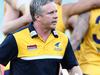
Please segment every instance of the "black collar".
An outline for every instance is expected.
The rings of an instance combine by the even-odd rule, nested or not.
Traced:
[[[32,38],[37,37],[38,37],[38,35],[34,27],[33,28],[33,23],[31,23],[30,22],[29,27],[30,34]],[[51,33],[53,34],[55,38],[58,38],[58,35],[55,29],[52,29]]]

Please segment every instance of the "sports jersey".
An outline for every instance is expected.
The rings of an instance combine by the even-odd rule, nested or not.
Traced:
[[[90,12],[90,20],[89,25],[90,23],[89,28],[87,34],[86,34],[80,47],[80,55],[78,59],[81,67],[84,73],[90,75],[100,75],[100,12],[99,14],[100,10],[100,9],[96,9]]]
[[[0,55],[0,64],[7,65],[7,64],[10,60],[10,75],[58,75],[59,71],[59,64],[61,63],[63,68],[67,69],[71,69],[73,66],[77,66],[78,64],[73,52],[72,48],[68,39],[64,34],[60,32],[53,29],[51,32],[51,33],[46,42],[44,42],[42,38],[38,35],[32,23],[31,24],[25,27],[19,31],[13,34],[9,34],[4,41],[0,46],[0,53],[3,53],[1,54]]]

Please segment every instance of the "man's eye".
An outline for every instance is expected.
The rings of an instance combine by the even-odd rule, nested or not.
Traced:
[[[55,12],[53,11],[49,12],[47,13],[49,14],[53,14]]]
[[[57,10],[55,11],[48,12],[48,14],[58,13],[57,12]]]

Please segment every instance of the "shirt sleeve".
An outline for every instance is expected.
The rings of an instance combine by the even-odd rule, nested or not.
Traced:
[[[1,45],[0,43],[0,64],[4,65],[5,66],[6,66],[8,62],[12,60],[16,57],[17,57],[18,51],[16,42],[14,36],[11,34],[9,34],[2,43]]]
[[[68,39],[68,42],[64,56],[61,62],[62,68],[69,69],[73,68],[73,67],[78,65],[78,63],[75,56],[71,45]]]

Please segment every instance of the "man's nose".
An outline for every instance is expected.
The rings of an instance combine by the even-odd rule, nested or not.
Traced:
[[[58,19],[58,14],[56,12],[54,15],[54,19]]]

